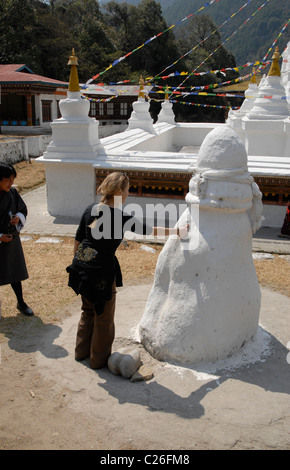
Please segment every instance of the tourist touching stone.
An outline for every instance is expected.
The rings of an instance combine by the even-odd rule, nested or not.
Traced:
[[[72,264],[67,269],[69,276],[69,285],[78,294],[82,295],[82,313],[78,327],[75,352],[76,361],[89,358],[90,367],[96,369],[105,367],[110,356],[115,333],[114,319],[116,296],[116,287],[122,286],[122,273],[115,252],[122,241],[125,231],[129,231],[144,235],[157,235],[161,233],[167,236],[171,234],[179,235],[179,228],[152,227],[151,225],[123,212],[122,207],[129,193],[129,178],[122,172],[113,172],[107,176],[98,188],[98,192],[102,196],[99,204],[93,203],[85,209],[76,233],[75,240],[74,258]],[[187,227],[180,228],[181,233],[186,232]]]

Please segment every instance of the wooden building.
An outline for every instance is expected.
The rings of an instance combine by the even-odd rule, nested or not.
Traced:
[[[0,64],[0,123],[2,131],[6,131],[19,129],[31,131],[34,129],[50,128],[50,122],[55,118],[60,117],[58,104],[59,100],[66,98],[68,83],[35,74],[24,64]]]

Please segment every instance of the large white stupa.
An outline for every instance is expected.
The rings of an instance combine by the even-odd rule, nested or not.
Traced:
[[[189,191],[186,197],[188,207],[179,220],[178,225],[182,226],[189,222],[189,234],[187,239],[172,237],[167,241],[158,259],[153,285],[139,328],[141,341],[152,356],[160,360],[194,364],[194,363],[222,359],[233,353],[254,336],[257,330],[260,307],[260,291],[252,256],[252,235],[260,225],[262,212],[261,193],[247,169],[247,155],[243,144],[234,130],[229,127],[219,127],[210,132],[202,143],[189,185]]]

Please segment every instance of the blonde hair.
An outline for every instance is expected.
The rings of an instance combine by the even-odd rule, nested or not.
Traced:
[[[103,181],[100,185],[97,190],[97,194],[101,194],[102,196],[99,204],[106,203],[112,199],[119,191],[123,191],[129,183],[129,178],[125,173],[117,172],[113,172],[108,175]]]

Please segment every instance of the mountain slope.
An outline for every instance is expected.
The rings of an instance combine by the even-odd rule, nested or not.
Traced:
[[[208,14],[219,28],[226,20],[230,20],[219,30],[226,49],[233,53],[236,59],[237,65],[242,65],[249,61],[262,60],[290,17],[290,1],[281,2],[281,0],[234,0],[218,0],[220,1],[204,8],[198,15],[203,14]],[[168,24],[175,24],[181,19],[193,13],[206,4],[203,0],[176,0],[173,4],[163,9],[164,16]],[[277,42],[280,51],[282,52],[290,38],[290,23]],[[177,26],[174,30],[176,35],[181,34],[181,28]],[[182,26],[186,28],[186,20]],[[243,9],[239,11],[244,5],[247,5]]]

